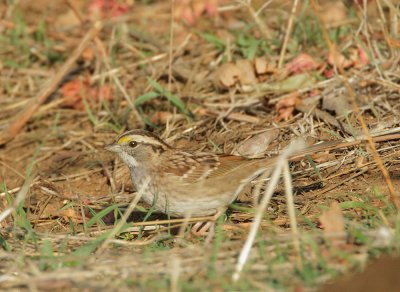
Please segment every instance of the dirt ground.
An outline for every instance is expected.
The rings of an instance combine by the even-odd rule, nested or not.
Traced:
[[[20,0],[0,6],[0,289],[29,290],[155,290],[190,291],[195,290],[340,291],[366,291],[363,286],[378,267],[382,274],[374,283],[388,283],[391,274],[383,272],[398,269],[399,232],[400,144],[399,2],[393,1],[309,1],[128,1],[33,1]],[[205,218],[189,221],[154,212],[152,207],[140,201],[124,223],[121,219],[138,194],[131,181],[128,169],[121,160],[103,148],[129,129],[145,129],[158,135],[173,147],[193,152],[208,152],[250,157],[274,157],[284,152],[293,141],[304,140],[310,152],[292,156],[288,162],[293,191],[285,187],[283,178],[277,185],[271,200],[265,210],[260,207],[272,176],[258,178],[251,182],[216,222],[213,230],[201,237],[190,233],[191,224]],[[259,228],[242,267],[240,261],[253,228]],[[389,287],[367,286],[373,291],[397,291],[398,283]],[[363,274],[350,277],[378,258]],[[260,225],[256,226],[257,212],[261,212]],[[258,189],[262,197],[255,198]]]

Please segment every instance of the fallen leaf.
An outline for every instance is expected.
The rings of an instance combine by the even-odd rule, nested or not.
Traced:
[[[288,120],[293,117],[292,116],[297,104],[301,102],[299,97],[299,93],[297,91],[287,95],[276,104],[277,117],[274,119],[277,123],[283,120],[287,121]]]
[[[331,205],[328,210],[324,211],[319,218],[320,224],[321,222],[321,227],[324,231],[325,234],[328,235],[331,233],[338,233],[343,232],[345,231],[345,227],[344,218],[342,212],[342,211],[338,202],[334,201]]]
[[[196,22],[197,19],[201,17],[201,15],[205,14],[209,16],[214,16],[217,12],[218,0],[177,0],[174,11],[174,19],[184,20],[187,24],[192,25]]]
[[[269,62],[268,63],[266,59],[262,57],[255,58],[254,65],[255,71],[257,75],[270,74],[276,73],[278,69],[276,68],[275,64]]]
[[[117,17],[126,14],[129,9],[133,4],[133,1],[128,1],[108,0],[91,0],[88,7],[89,15],[92,20],[105,19],[103,18]]]
[[[321,64],[317,62],[309,55],[305,53],[302,53],[296,57],[286,64],[286,69],[291,73],[292,73],[296,74],[310,71],[315,70],[319,68]]]
[[[257,157],[264,153],[267,150],[270,143],[277,139],[279,135],[279,129],[272,129],[267,131],[266,131],[253,136],[239,144],[237,148],[233,153],[234,155],[238,155],[247,157],[252,158]]]
[[[91,97],[92,97],[94,101],[108,100],[109,101],[113,100],[113,96],[114,92],[113,88],[108,85],[102,85],[102,86],[95,88],[91,88]]]
[[[240,69],[241,74],[239,76],[239,81],[241,85],[253,85],[257,83],[257,79],[255,73],[254,66],[252,61],[245,59],[240,60],[236,61],[236,67]]]
[[[241,72],[239,68],[233,63],[226,63],[217,69],[214,76],[215,78],[213,79],[215,84],[217,88],[228,88],[232,87],[237,83],[239,82],[241,76]]]
[[[259,57],[254,60],[254,64],[255,70],[258,75],[265,74],[268,72],[268,63],[266,59],[264,58]]]
[[[83,109],[83,102],[81,105],[81,99],[80,95],[83,90],[83,86],[81,80],[77,79],[68,82],[63,85],[61,89],[61,92],[63,96],[63,106],[78,109]]]
[[[89,63],[93,61],[95,56],[95,55],[94,51],[92,47],[87,47],[82,53],[82,58],[84,61]]]
[[[329,79],[330,78],[332,78],[335,74],[334,70],[333,69],[329,69],[324,71],[324,76]]]
[[[350,51],[350,60],[352,60],[354,65],[354,67],[359,69],[364,67],[370,63],[369,57],[368,56],[364,50],[359,46],[355,47],[357,48],[351,48]]]
[[[344,55],[337,52],[336,52],[335,56],[332,52],[330,52],[327,59],[328,64],[332,66],[336,65],[337,67],[341,67],[342,69],[346,69],[353,66],[354,64],[355,63],[351,60],[347,59]]]
[[[82,223],[83,221],[83,219],[80,213],[78,213],[72,208],[68,208],[63,210],[58,211],[55,215],[71,219],[74,223]]]
[[[284,80],[273,83],[270,84],[271,89],[275,91],[285,92],[289,92],[302,89],[303,88],[308,87],[312,85],[316,82],[316,79],[311,75],[307,73],[301,73],[303,74],[299,74],[292,76],[291,76]]]
[[[236,61],[236,63],[227,63],[222,65],[215,71],[213,80],[216,87],[221,89],[225,89],[233,87],[234,85],[247,86],[253,86],[258,83],[256,75],[255,68],[256,64],[252,61],[245,59]],[[265,70],[265,68],[262,69]]]
[[[348,100],[347,96],[344,94],[323,94],[322,103],[322,108],[323,110],[327,110],[331,112],[333,112],[337,115],[341,115],[346,113],[352,109],[350,102]]]
[[[97,88],[93,88],[91,87],[89,79],[87,78],[83,80],[76,78],[64,84],[61,89],[61,92],[63,96],[63,101],[62,105],[65,107],[71,108],[79,110],[84,110],[85,106],[83,101],[84,97],[90,106],[91,106],[101,100],[112,100],[114,91],[111,87],[107,85],[103,85]]]
[[[255,86],[242,86],[241,90],[244,92],[252,92],[257,90],[262,91],[269,91],[279,93],[291,92],[312,86],[316,82],[316,78],[311,75],[307,73],[300,74],[294,75],[282,80],[274,82],[266,82],[258,84]]]

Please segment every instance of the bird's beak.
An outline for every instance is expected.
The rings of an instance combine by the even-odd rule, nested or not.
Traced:
[[[115,143],[110,144],[105,146],[104,149],[109,151],[114,152],[116,153],[121,152],[121,148],[119,144],[118,146],[118,144],[114,142]]]

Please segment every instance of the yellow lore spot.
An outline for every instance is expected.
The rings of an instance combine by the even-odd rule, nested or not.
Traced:
[[[120,138],[117,143],[120,144],[127,143],[125,142],[129,142],[133,139],[132,138],[128,136],[124,136]]]

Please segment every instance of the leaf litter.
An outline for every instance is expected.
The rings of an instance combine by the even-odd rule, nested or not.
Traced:
[[[368,0],[366,8],[357,1],[350,4],[333,1],[317,7],[300,5],[295,13],[296,21],[285,52],[283,66],[279,67],[282,31],[286,29],[289,14],[282,13],[283,9],[290,11],[292,1],[256,1],[238,4],[230,1],[177,1],[171,42],[170,2],[92,1],[87,4],[73,0],[55,4],[22,1],[1,7],[0,30],[3,34],[0,62],[1,71],[0,130],[13,136],[1,141],[0,157],[1,209],[5,210],[21,192],[27,173],[31,173],[30,190],[24,194],[24,201],[0,223],[1,271],[0,285],[1,289],[65,289],[146,287],[146,290],[161,290],[180,286],[195,289],[313,289],[337,275],[345,273],[384,253],[396,256],[397,211],[387,186],[365,141],[369,138],[362,134],[360,123],[343,80],[347,79],[356,96],[357,106],[367,123],[370,135],[396,189],[400,187],[397,175],[399,170],[398,147],[400,121],[398,117],[399,75],[395,51],[398,47],[392,34],[398,28],[394,1],[376,10]],[[239,283],[230,281],[240,251],[252,225],[257,200],[252,195],[261,183],[261,190],[267,187],[268,179],[252,182],[229,209],[226,221],[219,221],[210,244],[185,232],[191,222],[154,213],[149,205],[139,204],[122,229],[102,254],[92,255],[109,234],[135,196],[128,172],[121,162],[102,150],[119,132],[144,126],[162,135],[172,144],[192,150],[232,153],[247,156],[276,155],[298,136],[314,144],[322,141],[333,142],[321,145],[318,153],[291,161],[290,166],[295,195],[293,203],[299,232],[297,239],[292,233],[283,189],[280,183],[261,221],[260,228]],[[65,66],[71,52],[81,44],[85,34],[95,21],[101,21],[103,25],[69,66]],[[323,28],[317,20],[317,12],[337,47],[333,50],[324,43],[321,36]],[[381,11],[377,18],[388,26],[363,25],[363,15]],[[8,131],[17,114],[30,113],[18,131]],[[49,89],[38,103],[32,102],[39,89]],[[56,79],[54,75],[64,65],[65,72]]]

